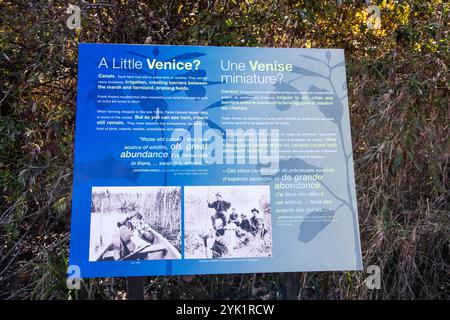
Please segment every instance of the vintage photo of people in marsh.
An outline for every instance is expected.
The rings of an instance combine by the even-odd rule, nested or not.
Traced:
[[[181,187],[167,186],[163,187],[92,187],[90,238],[90,246],[89,261],[155,260],[181,259]]]
[[[184,235],[185,259],[238,258],[261,257],[272,257],[272,232],[270,198],[270,187],[263,185],[255,186],[190,186],[184,188]]]

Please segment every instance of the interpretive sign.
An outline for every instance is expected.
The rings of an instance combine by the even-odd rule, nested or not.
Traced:
[[[312,271],[339,270],[357,270],[362,269],[345,69],[344,52],[339,49],[304,49],[94,44],[79,45],[78,95],[77,101],[70,264],[78,266],[82,277]]]

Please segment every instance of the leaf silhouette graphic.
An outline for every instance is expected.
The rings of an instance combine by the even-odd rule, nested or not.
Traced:
[[[132,51],[128,51],[125,53],[133,55],[138,56],[145,59],[150,58],[147,55]],[[154,47],[152,50],[152,55],[156,58],[159,54],[160,52],[158,47]]]
[[[219,100],[215,102],[202,110],[203,111],[207,110],[221,107],[223,103],[223,100]]]
[[[317,58],[309,56],[303,55],[299,55],[300,57],[311,60],[325,64],[326,64],[325,62]]]
[[[179,75],[177,76],[188,77],[188,76],[195,77],[205,77],[207,73],[206,70],[202,69],[197,69],[199,70],[192,70]]]
[[[240,96],[235,96],[232,98],[228,98],[219,100],[213,103],[207,107],[201,110],[203,111],[221,107],[222,106],[224,101],[234,101],[238,100],[240,101],[244,101],[248,100],[252,98],[252,96],[244,95],[238,95]],[[226,132],[223,128],[218,125],[213,121],[209,119],[205,120],[204,120],[208,125],[210,128],[218,130],[223,134],[224,138],[226,138]],[[187,131],[189,131],[193,128],[193,124],[191,124],[187,129]]]
[[[94,104],[96,104],[95,101],[97,100],[95,100],[97,96],[98,90],[96,88],[92,88],[94,89],[89,90],[87,94],[86,95],[86,102],[89,102],[94,101]]]
[[[310,85],[309,91],[314,92],[320,92],[322,93],[329,92],[328,90],[319,88],[316,86],[312,85],[311,87]]]
[[[171,61],[174,59],[177,61],[184,60],[188,60],[198,58],[207,54],[198,52],[193,52],[191,53],[187,53],[175,56],[168,59],[165,61]]]
[[[161,113],[162,112],[168,109],[168,105],[165,98],[161,98],[155,99],[157,98],[154,99],[141,99],[139,103],[142,110],[149,111],[153,111],[159,109]],[[160,90],[135,90],[135,94],[138,95],[146,95],[152,97],[162,97],[164,96],[162,91]]]
[[[276,91],[280,92],[281,91],[294,92],[298,92],[298,89],[295,87],[287,83],[282,81],[280,84],[279,82],[274,85]],[[287,103],[279,104],[277,102],[276,107],[277,109],[281,111],[284,111],[289,109],[292,105]],[[276,99],[277,96],[278,98],[278,94],[276,93],[269,95],[273,98]]]
[[[340,67],[345,67],[345,61],[342,61],[342,62],[335,64],[337,65],[332,66],[332,69]]]
[[[158,47],[154,47],[154,49],[152,51],[153,54],[156,58],[159,54],[159,48]]]
[[[234,96],[231,98],[225,98],[217,101],[202,110],[203,111],[221,107],[222,106],[224,102],[233,101],[237,101],[235,100],[242,101],[247,101],[253,98],[253,96],[247,95],[237,95],[239,96]]]
[[[127,51],[126,53],[132,55],[140,57],[145,59],[149,58],[149,56],[139,53],[131,51]],[[127,70],[130,71],[132,70]]]
[[[334,103],[330,105],[317,105],[317,107],[325,117],[330,118],[338,125],[340,125],[343,113],[343,106],[339,99],[335,93],[333,93],[333,95]],[[309,91],[315,93],[322,93],[329,92],[328,90],[322,89],[317,87],[313,85],[314,86],[310,86]]]
[[[296,66],[293,66],[292,72],[296,74],[307,76],[315,76],[325,78],[323,75],[313,71],[308,70],[304,68]]]
[[[321,211],[316,211],[312,212],[306,216],[306,220],[302,221],[299,227],[299,233],[297,239],[302,242],[306,243],[311,241],[331,223],[333,218],[335,214],[335,211],[329,210],[323,210]]]
[[[87,181],[91,179],[124,179],[128,180],[132,182],[136,182],[138,177],[139,177],[139,173],[133,172],[131,167],[122,163],[111,156],[109,156],[101,160],[84,163],[79,163],[75,164],[75,178],[77,182],[82,181]]]
[[[226,139],[226,132],[223,128],[218,125],[213,121],[209,119],[207,119],[205,120],[208,125],[211,129],[219,130],[223,136],[224,139]]]
[[[199,97],[197,98],[204,97],[206,94],[206,90],[203,86],[199,86],[193,85],[195,86],[189,86],[189,90],[185,91],[186,96],[191,97]]]

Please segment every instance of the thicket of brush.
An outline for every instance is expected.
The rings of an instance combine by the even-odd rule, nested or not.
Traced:
[[[93,5],[82,1],[82,29],[74,32],[66,27],[66,1],[15,1],[0,1],[0,299],[51,298],[97,298],[114,299],[123,297],[124,279],[115,279],[114,292],[104,279],[85,280],[81,291],[67,291],[65,277],[68,253],[77,65],[77,43],[84,42],[139,43],[294,47],[336,47],[345,49],[363,256],[365,266],[375,264],[382,268],[382,286],[380,290],[367,290],[364,272],[202,276],[193,278],[169,277],[147,277],[146,294],[151,298],[279,298],[283,292],[289,298],[373,299],[450,298],[449,270],[449,194],[448,190],[449,132],[448,62],[449,56],[449,5],[444,1],[371,1],[382,8],[382,27],[379,31],[366,28],[365,1],[345,1],[339,6],[336,1],[245,1],[181,1],[159,2],[112,0]]]

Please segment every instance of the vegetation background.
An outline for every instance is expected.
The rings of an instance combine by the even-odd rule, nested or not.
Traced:
[[[81,290],[67,290],[66,279],[69,236],[77,65],[77,43],[84,42],[180,44],[197,45],[344,48],[346,55],[358,202],[364,264],[381,266],[382,281],[380,290],[369,290],[365,284],[366,272],[345,272],[179,277],[146,277],[145,282],[146,298],[151,299],[229,298],[234,299],[258,298],[319,299],[449,299],[449,192],[448,188],[449,136],[449,2],[436,0],[371,1],[381,8],[381,29],[370,29],[366,27],[367,14],[365,1],[177,1],[104,0],[100,2],[70,1],[80,6],[82,13],[82,29],[74,31],[66,27],[68,1],[44,1],[0,0],[0,299],[124,299],[125,279],[91,279],[83,281]]]

